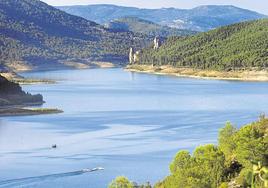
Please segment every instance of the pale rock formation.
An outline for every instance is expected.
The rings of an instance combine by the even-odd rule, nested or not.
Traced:
[[[154,49],[157,50],[161,45],[161,43],[160,38],[156,37],[154,39]]]
[[[134,62],[134,51],[132,47],[130,48],[129,57],[129,64],[133,64]]]
[[[130,48],[129,57],[129,64],[133,64],[139,62],[140,58],[140,51],[138,51],[134,52],[133,48]]]
[[[139,62],[140,58],[140,51],[136,51],[134,55],[134,63],[135,63]]]

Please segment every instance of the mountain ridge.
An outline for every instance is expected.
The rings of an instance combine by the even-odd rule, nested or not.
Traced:
[[[104,4],[96,5],[84,5],[66,6],[62,6],[56,7],[71,14],[80,16],[94,21],[98,23],[103,24],[111,21],[118,18],[129,16],[138,17],[158,24],[170,26],[182,29],[194,30],[199,31],[205,31],[213,29],[217,27],[231,24],[239,22],[268,17],[267,16],[250,10],[244,9],[230,5],[205,5],[197,7],[190,9],[166,8],[153,9],[130,7],[119,6],[115,5]]]
[[[147,35],[153,37],[157,36],[159,37],[166,38],[172,36],[184,36],[196,34],[197,32],[192,31],[183,29],[172,28],[167,26],[163,26],[155,23],[151,21],[146,20],[136,17],[123,17],[114,20],[104,25],[108,28],[117,31],[129,31],[135,33],[139,33]]]

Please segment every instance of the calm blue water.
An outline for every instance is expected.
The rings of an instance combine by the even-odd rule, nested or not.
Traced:
[[[23,76],[54,79],[58,80],[58,84],[23,86],[25,90],[34,93],[42,93],[46,102],[43,107],[56,107],[64,110],[64,114],[21,117],[0,118],[0,187],[75,188],[105,188],[112,179],[119,175],[124,175],[137,182],[156,182],[169,174],[168,165],[177,151],[181,149],[193,150],[196,146],[207,143],[216,143],[218,130],[229,120],[238,126],[255,120],[261,112],[268,112],[268,83],[223,81],[182,78],[125,72],[121,69],[92,69],[88,70],[71,70],[31,73],[25,73]],[[79,170],[86,168],[93,168],[98,166],[105,167],[104,171],[83,174]],[[49,149],[54,144],[58,144],[58,149]]]

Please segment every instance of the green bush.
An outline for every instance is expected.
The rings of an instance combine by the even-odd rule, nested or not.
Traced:
[[[252,182],[252,171],[254,162],[259,162],[267,166],[268,154],[268,119],[262,117],[257,121],[247,125],[237,130],[229,121],[224,128],[219,131],[219,146],[211,145],[200,146],[196,148],[192,155],[187,151],[181,151],[177,153],[170,165],[170,170],[171,174],[162,181],[156,184],[154,188],[223,188],[228,187],[228,182],[232,182],[232,184],[245,188],[251,186]],[[264,182],[256,175],[254,184],[256,188],[264,188]]]
[[[118,176],[115,180],[113,180],[111,184],[110,183],[109,188],[134,188],[133,182],[132,184],[126,177],[122,176]]]

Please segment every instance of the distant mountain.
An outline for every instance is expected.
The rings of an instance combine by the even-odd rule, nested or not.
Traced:
[[[125,17],[117,19],[116,19],[104,25],[108,28],[117,31],[130,31],[136,33],[140,33],[154,37],[157,36],[161,37],[178,36],[182,36],[195,34],[197,33],[189,30],[187,30],[172,28],[167,26],[163,26],[150,21],[145,20],[137,17]]]
[[[170,65],[176,67],[187,67],[201,69],[223,70],[228,71],[233,70],[256,69],[264,69],[268,67],[268,19],[262,19],[257,21],[252,21],[240,23],[223,27],[207,32],[188,37],[174,37],[167,40],[160,48],[156,50],[152,48],[143,49],[140,53],[139,61],[138,64],[157,65]]]
[[[67,61],[97,60],[100,61],[126,61],[128,56],[129,47],[133,46],[138,49],[142,48],[148,43],[149,39],[140,33],[136,35],[131,32],[115,32],[105,28],[97,23],[76,16],[70,15],[38,0],[14,0],[10,1],[4,0],[0,0],[0,66],[1,70],[10,68],[14,70],[18,67],[39,68],[47,68],[52,69],[58,66],[64,66],[62,62]]]
[[[107,23],[115,19],[126,17],[138,17],[142,19],[148,20],[158,24],[184,29],[200,31],[207,31],[218,27],[240,22],[245,21],[257,19],[267,17],[267,16],[249,10],[243,9],[237,7],[225,5],[226,6],[216,6],[212,5],[206,6],[202,6],[191,9],[162,8],[160,9],[142,9],[131,7],[126,7],[111,5],[107,5],[95,5],[69,6],[57,7],[60,9],[74,15],[80,16],[89,20],[92,20],[98,23],[102,24]]]

